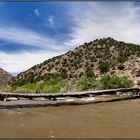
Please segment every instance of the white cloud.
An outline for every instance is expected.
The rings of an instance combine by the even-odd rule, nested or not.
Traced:
[[[140,44],[140,16],[140,7],[136,6],[134,6],[134,3],[130,2],[111,2],[104,2],[106,3],[101,2],[99,3],[95,2],[91,2],[89,3],[79,4],[77,3],[71,7],[71,13],[72,19],[75,24],[76,25],[72,27],[72,32],[69,37],[73,38],[64,44],[71,46],[77,46],[84,43],[85,42],[91,41],[97,38],[107,37],[109,36],[119,40],[125,41],[127,42],[138,43]]]
[[[28,29],[23,28],[19,28],[15,27],[17,28],[12,27],[0,26],[0,38],[1,40],[5,40],[10,42],[17,43],[25,45],[33,46],[38,48],[45,49],[56,50],[60,50],[65,49],[63,45],[64,44],[61,44],[57,42],[53,39],[52,39],[46,35],[37,33],[37,32],[32,31]]]
[[[43,52],[45,51],[41,52],[41,51],[39,52],[25,52],[14,54],[9,54],[2,52],[0,52],[0,67],[11,73],[18,73],[28,69],[34,65],[37,64],[41,63],[46,60],[53,57],[54,56],[60,55],[62,53],[58,52],[47,51]]]
[[[32,46],[44,49],[46,51],[32,52],[24,52],[17,54],[9,54],[0,52],[0,66],[11,73],[20,72],[29,68],[34,65],[42,62],[47,59],[52,57],[63,53],[66,49],[76,47],[85,42],[91,41],[97,38],[107,37],[109,36],[119,40],[140,44],[140,7],[134,6],[132,2],[130,3],[116,2],[118,3],[112,2],[114,3],[109,2],[102,3],[93,2],[87,3],[82,4],[76,3],[70,7],[72,9],[68,11],[71,15],[71,20],[73,21],[73,25],[69,26],[72,30],[71,34],[69,34],[70,40],[66,41],[64,40],[62,44],[54,39],[46,35],[35,32],[25,28],[0,26],[0,39],[8,41],[25,45]],[[48,21],[51,27],[55,28],[54,16],[49,16]],[[47,51],[51,49],[53,51]]]
[[[11,73],[18,73],[23,71],[31,67],[36,64],[40,63],[48,59],[58,55],[64,53],[66,48],[65,47],[64,45],[52,39],[45,35],[40,34],[36,32],[23,28],[8,27],[0,26],[0,39],[3,40],[8,41],[10,45],[10,42],[16,43],[24,45],[28,45],[28,47],[33,46],[38,48],[42,48],[38,51],[34,52],[33,51],[23,52],[12,53],[10,54],[0,51],[0,67]],[[8,42],[3,42],[5,43],[1,43],[0,45],[6,45],[4,44]],[[41,49],[42,49],[44,50],[42,51]],[[20,48],[20,45],[19,46]]]
[[[40,15],[40,13],[38,9],[37,8],[35,9],[34,10],[35,15],[39,17]]]
[[[55,29],[56,27],[55,28],[54,16],[52,15],[51,14],[48,18],[48,20],[50,27]]]

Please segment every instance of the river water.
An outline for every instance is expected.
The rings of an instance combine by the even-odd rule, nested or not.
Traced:
[[[7,137],[14,138],[12,137],[25,138],[34,138],[36,137],[40,138],[45,137],[49,138],[62,137],[68,137],[72,138],[77,137],[130,137],[140,137],[140,101],[138,98],[137,100],[133,100],[109,103],[92,104],[86,105],[71,106],[51,107],[23,109],[6,110],[0,110],[0,137]]]

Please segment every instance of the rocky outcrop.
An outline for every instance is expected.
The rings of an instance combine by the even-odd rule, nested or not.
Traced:
[[[0,68],[0,87],[4,87],[9,85],[12,81],[12,77],[9,73],[4,70]]]

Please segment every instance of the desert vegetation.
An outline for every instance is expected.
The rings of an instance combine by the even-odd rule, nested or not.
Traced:
[[[93,76],[89,76],[85,78],[81,79],[80,80],[75,82],[74,84],[70,82],[65,80],[63,77],[59,77],[51,79],[47,80],[49,79],[44,80],[42,83],[28,83],[21,86],[16,86],[14,85],[4,90],[9,92],[24,93],[56,93],[61,92],[82,91],[95,90],[108,89],[123,88],[127,88],[132,86],[133,84],[132,80],[131,80],[126,77],[122,77],[105,75],[100,78],[102,79],[97,79]]]
[[[70,51],[64,54],[45,61],[42,63],[34,66],[26,71],[19,74],[15,77],[10,88],[11,92],[37,92],[35,93],[42,92],[48,92],[46,93],[55,92],[62,92],[71,90],[72,88],[77,91],[87,90],[94,89],[107,89],[114,88],[129,87],[134,86],[134,83],[139,83],[138,78],[140,75],[139,71],[140,63],[140,46],[133,44],[115,40],[109,37],[110,38],[97,39],[88,43],[84,43],[84,44],[76,48],[72,51]]]

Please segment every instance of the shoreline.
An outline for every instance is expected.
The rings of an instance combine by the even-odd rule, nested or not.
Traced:
[[[140,88],[123,88],[119,89],[110,89],[106,90],[88,91],[84,92],[66,93],[54,93],[50,94],[44,93],[30,93],[32,94],[26,93],[0,93],[0,109],[5,109],[24,108],[43,107],[55,106],[59,106],[78,105],[91,104],[95,103],[110,102],[122,101],[125,100],[136,99],[140,98]]]
[[[15,101],[12,101],[0,102],[0,109],[13,109],[26,108],[30,108],[45,107],[49,107],[66,106],[79,105],[94,104],[108,102],[124,101],[127,100],[136,99],[140,98],[139,96],[102,96],[98,97],[85,97],[77,99],[78,98],[74,99],[76,98],[71,98],[59,99],[55,101],[51,101],[46,99],[47,100],[27,100],[23,99]]]

